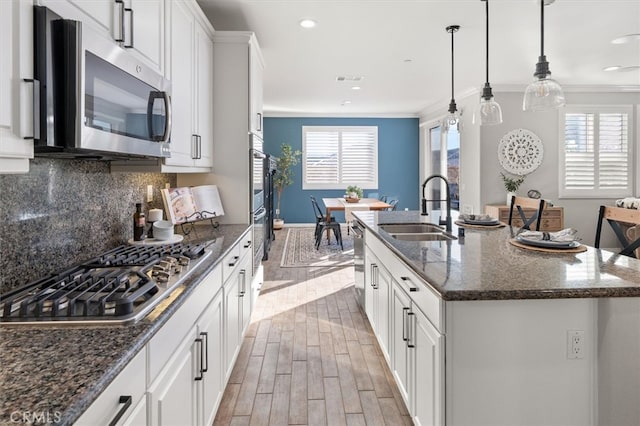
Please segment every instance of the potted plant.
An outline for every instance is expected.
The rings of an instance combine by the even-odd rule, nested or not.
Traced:
[[[296,150],[294,151],[290,144],[283,143],[281,146],[281,153],[276,162],[276,172],[274,176],[273,183],[276,190],[277,200],[274,223],[274,229],[282,229],[285,220],[280,218],[280,204],[282,193],[285,188],[293,183],[293,166],[297,165],[302,151]]]
[[[349,185],[346,189],[346,197],[344,198],[358,200],[363,197],[363,190],[356,185]]]
[[[507,192],[507,205],[510,205],[512,196],[516,195],[517,190],[525,180],[525,175],[521,175],[517,177],[508,176],[501,172],[501,176],[503,181],[503,183]]]

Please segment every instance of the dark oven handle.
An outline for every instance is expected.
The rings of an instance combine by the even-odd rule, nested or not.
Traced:
[[[163,142],[167,142],[171,134],[172,123],[171,110],[171,99],[167,92],[161,91],[150,91],[147,106],[147,122],[150,139],[154,141]],[[153,109],[156,99],[162,99],[165,107],[165,120],[163,134],[158,135],[154,133],[153,122]]]
[[[363,234],[363,229],[361,225],[356,221],[353,221],[351,227],[351,228],[356,236],[357,235],[358,238],[361,238]]]
[[[266,212],[267,212],[265,207],[262,207],[256,211],[253,216],[254,220],[254,222],[258,221],[262,219],[266,216]]]

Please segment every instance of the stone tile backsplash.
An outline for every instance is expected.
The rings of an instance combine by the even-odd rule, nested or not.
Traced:
[[[36,158],[31,161],[30,173],[21,175],[0,175],[0,294],[61,269],[83,261],[124,243],[133,236],[132,217],[137,202],[142,202],[145,210],[163,207],[160,190],[168,182],[172,188],[176,186],[176,175],[155,173],[110,173],[108,162],[97,161]],[[147,185],[153,186],[153,202],[146,203]]]

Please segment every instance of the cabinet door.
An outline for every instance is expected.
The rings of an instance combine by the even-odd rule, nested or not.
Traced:
[[[215,416],[215,410],[221,400],[224,388],[223,367],[222,363],[223,355],[222,349],[223,347],[223,292],[219,291],[203,314],[198,324],[198,332],[200,337],[204,339],[205,349],[205,354],[204,365],[206,370],[204,374],[204,378],[200,383],[198,400],[201,407],[198,411],[201,417],[199,424],[207,425],[211,425]]]
[[[390,352],[391,368],[399,388],[400,392],[408,407],[410,406],[409,391],[410,380],[409,361],[409,336],[410,328],[409,319],[409,314],[411,310],[411,301],[404,291],[395,282],[392,286],[391,321],[391,332],[390,339],[391,345]]]
[[[196,98],[197,112],[197,128],[196,132],[198,136],[195,165],[199,167],[212,167],[213,137],[213,130],[212,126],[213,120],[213,41],[204,29],[199,24],[195,24],[195,40],[197,56],[197,66],[195,69],[196,90],[194,94]]]
[[[249,71],[250,85],[249,92],[250,98],[249,103],[250,107],[249,109],[250,115],[249,119],[250,129],[252,132],[262,136],[263,132],[263,65],[257,43],[253,42],[250,46]]]
[[[423,313],[418,308],[413,308],[410,316],[412,353],[411,363],[413,372],[411,376],[415,382],[413,386],[413,396],[410,403],[410,409],[414,416],[415,423],[419,425],[439,425],[444,424],[444,338],[431,324]]]
[[[25,173],[29,171],[29,159],[33,157],[33,140],[23,138],[33,136],[33,83],[24,82],[23,79],[33,79],[33,6],[31,2],[19,0],[0,1],[0,26],[2,33],[0,40],[0,71],[0,173]]]
[[[125,39],[123,46],[132,46],[131,50],[151,67],[161,73],[163,72],[164,30],[164,1],[160,0],[128,0],[128,8],[132,10],[126,12],[124,17]]]
[[[132,411],[130,415],[122,422],[122,426],[147,426],[147,402],[144,396],[137,405]]]
[[[170,58],[170,78],[172,86],[172,124],[171,147],[171,157],[164,160],[165,164],[177,166],[193,166],[193,149],[195,142],[193,109],[194,74],[193,70],[194,64],[194,50],[193,46],[195,21],[192,13],[184,2],[171,1],[167,3],[171,9],[171,16],[169,52]]]
[[[389,349],[390,345],[389,336],[390,300],[391,286],[392,280],[390,274],[381,264],[373,271],[377,274],[376,279],[376,289],[374,295],[376,312],[375,312],[378,340],[386,359],[389,360]]]
[[[225,325],[224,329],[225,335],[225,357],[224,361],[225,375],[225,382],[231,373],[236,354],[240,345],[241,304],[240,299],[241,299],[240,288],[241,284],[239,274],[236,271],[227,281],[224,286],[224,299]]]
[[[196,411],[196,383],[195,379],[200,373],[197,367],[199,348],[193,338],[195,332],[191,331],[170,363],[164,370],[165,376],[149,390],[151,405],[151,424],[161,426],[186,425],[195,425],[197,420]]]
[[[49,8],[63,18],[82,21],[83,24],[90,25],[93,29],[102,33],[111,39],[116,38],[119,31],[121,6],[117,4],[114,0],[95,0],[91,1],[81,0],[40,0],[40,4]]]

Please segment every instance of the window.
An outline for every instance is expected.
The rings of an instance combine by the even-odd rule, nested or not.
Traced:
[[[430,147],[430,167],[425,175],[438,174],[446,177],[449,182],[449,186],[451,201],[451,208],[454,210],[459,210],[459,171],[460,137],[457,127],[452,127],[442,138],[442,131],[440,125],[429,129],[429,135],[428,139]],[[445,197],[440,195],[445,189],[444,184],[438,185],[430,183],[431,193],[429,199],[439,200]],[[446,152],[446,156],[442,155]]]
[[[567,198],[615,198],[629,196],[632,192],[632,160],[629,142],[632,132],[630,120],[632,108],[628,106],[570,106],[560,113],[560,180],[559,196]]]
[[[343,189],[350,185],[356,185],[363,188],[378,188],[377,136],[378,132],[377,126],[354,127],[303,126],[303,189]]]

